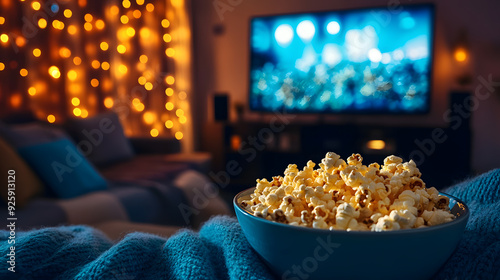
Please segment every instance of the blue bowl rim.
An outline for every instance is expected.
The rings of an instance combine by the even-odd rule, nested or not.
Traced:
[[[233,204],[235,209],[244,215],[256,221],[267,223],[267,224],[290,229],[302,231],[307,231],[320,234],[331,233],[340,234],[365,236],[382,235],[414,234],[434,231],[454,226],[468,220],[470,213],[468,206],[461,200],[456,197],[445,193],[439,192],[439,194],[444,195],[456,201],[456,204],[462,204],[463,208],[460,207],[464,213],[463,215],[455,216],[456,217],[453,221],[446,223],[422,228],[402,229],[398,230],[377,232],[371,231],[357,231],[337,230],[321,229],[298,226],[291,225],[267,220],[268,219],[261,218],[254,215],[249,211],[245,209],[238,203],[238,199],[245,195],[250,195],[256,187],[252,187],[239,192],[233,199]]]

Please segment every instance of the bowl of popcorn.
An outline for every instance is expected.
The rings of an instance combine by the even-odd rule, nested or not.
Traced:
[[[428,188],[421,178],[421,174],[414,161],[405,162],[397,156],[388,156],[381,165],[375,163],[364,165],[360,154],[353,154],[345,161],[333,152],[328,152],[318,165],[311,161],[300,171],[295,164],[288,165],[283,176],[273,177],[270,181],[265,179],[257,180],[256,186],[240,193],[234,197],[234,206],[238,220],[247,239],[253,248],[279,279],[315,279],[430,279],[453,253],[464,231],[469,215],[468,207],[457,198],[437,191],[434,187]]]

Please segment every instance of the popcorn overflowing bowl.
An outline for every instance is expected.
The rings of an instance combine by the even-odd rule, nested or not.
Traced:
[[[347,163],[334,153],[328,153],[316,171],[311,160],[301,172],[293,165],[289,165],[283,177],[274,177],[272,181],[257,180],[257,186],[246,190],[235,196],[234,205],[238,220],[249,243],[280,279],[428,279],[434,275],[454,251],[464,231],[469,215],[467,205],[453,196],[438,192],[433,188],[425,188],[418,169],[412,161],[405,163],[398,157],[391,156],[385,159],[383,167],[376,164],[362,165],[362,157],[358,154],[348,157]]]

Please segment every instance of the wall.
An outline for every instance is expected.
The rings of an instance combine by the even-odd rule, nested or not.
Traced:
[[[193,112],[198,112],[195,120],[197,132],[207,123],[213,122],[211,97],[214,92],[226,92],[230,95],[231,109],[231,119],[235,120],[234,104],[243,104],[247,107],[248,65],[248,21],[251,16],[258,15],[354,8],[395,5],[398,1],[352,1],[290,0],[193,0],[194,71],[195,79],[194,88],[197,102],[193,104]],[[500,37],[497,32],[500,1],[482,0],[473,2],[465,0],[445,0],[436,2],[435,56],[431,111],[428,115],[396,117],[386,116],[325,116],[322,121],[337,123],[345,122],[396,125],[447,126],[442,114],[447,110],[448,94],[451,90],[466,89],[473,91],[479,83],[478,76],[487,78],[491,73],[494,80],[500,81],[500,51]],[[485,100],[480,102],[472,117],[473,141],[473,167],[478,173],[500,166],[500,130],[500,87]],[[452,58],[452,47],[463,29],[468,35],[472,55],[465,66],[458,65]],[[463,71],[471,72],[473,81],[470,85],[463,87],[457,85],[454,78]],[[318,122],[318,115],[304,115],[296,118],[297,122]],[[245,111],[245,119],[266,120],[265,116]],[[424,1],[405,2],[400,4],[424,2]],[[222,30],[221,34],[216,34],[215,30]],[[204,135],[199,135],[198,139],[202,139]],[[449,141],[460,141],[454,138]],[[214,7],[218,5],[219,11]]]

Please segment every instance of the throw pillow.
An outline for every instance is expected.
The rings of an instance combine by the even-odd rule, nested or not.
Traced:
[[[77,149],[77,147],[68,139],[60,139],[60,140],[22,147],[18,149],[20,154],[30,165],[40,177],[53,191],[58,197],[67,199],[79,196],[93,191],[104,190],[107,188],[107,183],[95,169]]]
[[[8,180],[9,169],[14,171],[13,178],[15,182],[9,186],[7,181],[2,182],[1,195],[5,202],[11,201],[15,201],[15,207],[23,207],[28,203],[30,199],[42,192],[43,188],[43,184],[36,174],[33,171],[9,144],[0,137],[0,154],[2,158],[0,161],[0,172],[3,180]],[[14,186],[13,191],[15,195],[15,200],[9,200],[8,191]]]
[[[91,162],[98,166],[105,166],[120,161],[132,158],[134,154],[131,144],[125,135],[119,119],[118,115],[114,113],[104,113],[93,117],[84,119],[75,119],[69,120],[66,124],[66,129],[74,139],[77,146],[81,153],[88,157]]]

